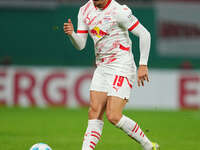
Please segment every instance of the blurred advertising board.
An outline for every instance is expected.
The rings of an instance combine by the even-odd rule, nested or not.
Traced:
[[[199,58],[200,56],[200,17],[198,14],[200,14],[200,1],[198,0],[167,0],[165,1],[160,0],[156,1],[156,6],[158,30],[158,35],[157,48],[159,55],[165,57],[194,58]]]
[[[77,107],[88,106],[89,98],[89,88],[93,73],[94,68],[76,68],[40,67],[12,67],[6,68],[0,67],[0,105],[4,106],[39,107],[57,106],[68,107]],[[200,108],[200,70],[193,72],[189,71],[167,70],[150,70],[150,83],[145,84],[145,87],[138,87],[136,81],[133,89],[131,97],[126,107],[128,108],[157,109],[170,109],[193,108],[195,109]]]

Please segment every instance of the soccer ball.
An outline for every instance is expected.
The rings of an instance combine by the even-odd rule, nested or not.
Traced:
[[[36,143],[38,144],[34,144],[30,149],[31,150],[53,150],[50,148],[51,147],[46,144],[42,143]]]

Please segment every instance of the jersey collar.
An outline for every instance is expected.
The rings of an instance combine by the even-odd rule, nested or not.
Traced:
[[[113,0],[108,0],[108,1],[104,8],[103,8],[99,10],[104,10],[105,9],[109,6],[112,1]],[[93,2],[93,0],[91,0],[92,4],[94,5]],[[94,6],[95,7],[96,11],[98,8]]]
[[[101,9],[104,10],[110,5],[110,4],[112,0],[108,0],[108,1],[104,8]]]

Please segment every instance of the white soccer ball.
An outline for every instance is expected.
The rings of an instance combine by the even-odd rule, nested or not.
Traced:
[[[30,149],[31,150],[53,150],[50,148],[51,147],[46,144],[42,143],[36,143],[38,144],[34,144]]]

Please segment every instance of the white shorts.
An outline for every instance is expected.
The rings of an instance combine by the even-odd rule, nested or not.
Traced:
[[[107,93],[107,96],[115,96],[123,99],[128,100],[130,96],[133,84],[133,80],[128,79],[128,77],[121,76],[117,74],[111,73],[105,73],[102,68],[98,68],[98,66],[94,73],[91,84],[90,89],[90,91],[94,91],[105,92]]]

